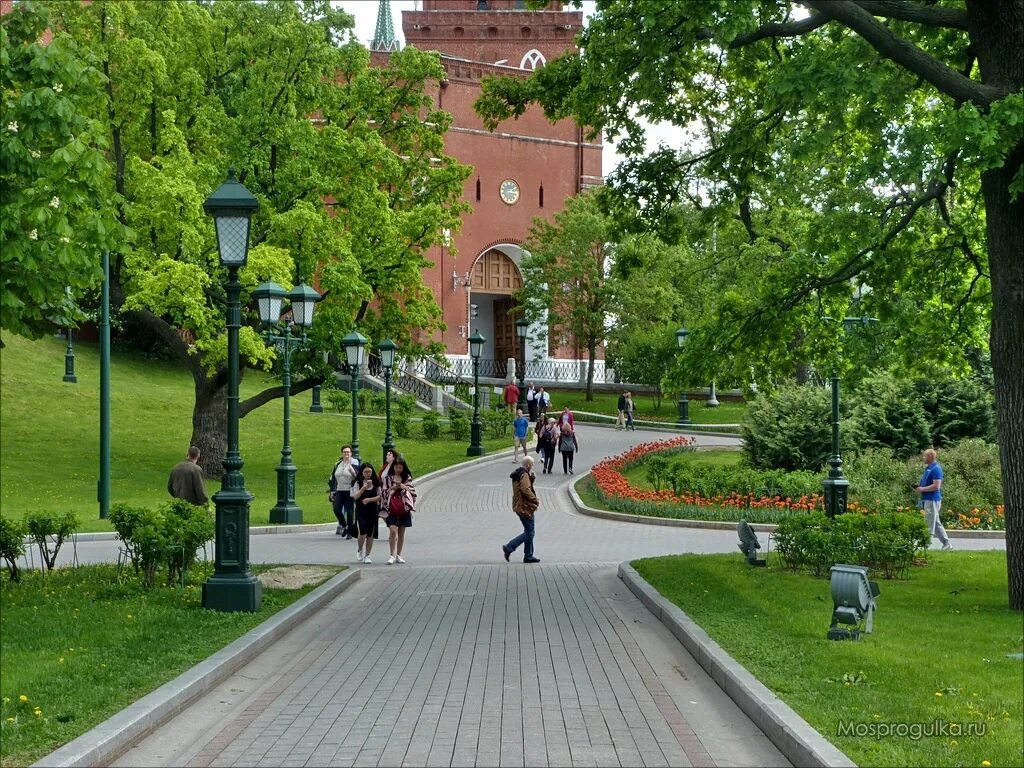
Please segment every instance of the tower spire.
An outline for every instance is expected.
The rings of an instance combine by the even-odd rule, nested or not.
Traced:
[[[390,0],[379,0],[378,12],[374,36],[370,46],[370,50],[387,52],[399,50],[399,43],[395,33],[390,4]]]

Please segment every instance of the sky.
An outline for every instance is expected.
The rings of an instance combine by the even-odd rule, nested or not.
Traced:
[[[334,0],[334,4],[343,8],[355,18],[355,32],[358,39],[368,46],[374,34],[379,0]],[[647,126],[646,134],[648,151],[654,149],[661,140],[671,146],[681,146],[682,131],[672,126]],[[412,10],[420,4],[415,0],[391,0],[391,8],[397,36],[404,46],[401,22],[401,14],[403,10]],[[621,159],[611,144],[605,142],[603,157],[603,169],[605,174],[610,173],[617,166]],[[585,0],[583,5],[584,23],[589,15],[593,12],[595,3],[591,0]]]

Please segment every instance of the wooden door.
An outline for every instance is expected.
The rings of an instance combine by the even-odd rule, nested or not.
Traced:
[[[516,318],[512,313],[513,301],[508,296],[494,299],[493,310],[494,308],[495,358],[501,365],[510,357],[515,357],[518,361],[518,348],[514,322]]]

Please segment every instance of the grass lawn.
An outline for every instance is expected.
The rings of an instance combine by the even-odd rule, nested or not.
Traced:
[[[860,766],[1021,766],[1024,762],[1024,663],[1010,654],[1020,654],[1024,645],[1022,614],[1008,610],[1005,552],[942,552],[929,555],[929,565],[914,569],[908,581],[883,581],[873,633],[858,643],[826,640],[832,606],[828,581],[781,570],[775,557],[767,569],[749,568],[738,555],[690,555],[645,559],[633,563],[640,574],[702,626],[729,653]],[[931,726],[936,722],[984,724],[984,736],[942,735],[913,739],[909,737],[839,736],[840,721],[872,724],[921,723]]]
[[[551,389],[552,412],[560,411],[567,404],[573,412],[582,411],[606,415],[612,418],[616,418],[618,393],[606,393],[594,392],[594,401],[586,401],[586,390]],[[691,400],[689,411],[691,421],[699,425],[714,424],[735,424],[741,422],[746,408],[746,403],[728,402],[723,401],[717,408],[706,408],[703,401]],[[638,396],[633,399],[637,410],[634,419],[669,422],[675,423],[678,415],[675,399],[671,397],[662,398],[659,408],[655,408],[653,396]]]
[[[201,609],[201,583],[212,571],[212,564],[196,564],[185,588],[143,588],[130,576],[118,583],[116,566],[106,565],[61,569],[44,577],[38,572],[24,572],[21,583],[12,583],[5,577],[0,588],[3,610],[0,619],[0,695],[0,765],[27,765],[78,736],[216,652],[314,588],[294,590],[264,589],[261,609],[255,613],[224,613]]]
[[[4,515],[19,516],[33,509],[73,510],[78,516],[81,531],[112,530],[107,522],[99,520],[96,497],[99,459],[99,358],[97,345],[75,343],[77,384],[63,383],[65,342],[51,337],[33,342],[4,332],[0,361],[0,501]],[[194,390],[191,375],[173,363],[147,359],[135,353],[114,352],[111,369],[111,501],[154,507],[167,500],[166,483],[170,468],[184,457],[191,437]],[[292,399],[291,445],[296,466],[296,500],[304,512],[304,523],[333,521],[325,484],[343,443],[351,440],[351,414],[307,412],[312,398],[307,391]],[[268,524],[270,508],[276,503],[276,471],[282,443],[282,401],[274,400],[240,421],[240,442],[246,486],[255,496],[251,506],[251,524]],[[417,437],[395,440],[416,476],[466,460],[468,441],[428,440]],[[361,454],[379,466],[384,432],[383,418],[360,418],[359,434]],[[243,399],[274,383],[266,373],[248,370],[243,378],[241,393]],[[510,438],[483,440],[488,453],[511,446]],[[221,486],[219,480],[207,480],[210,496]]]

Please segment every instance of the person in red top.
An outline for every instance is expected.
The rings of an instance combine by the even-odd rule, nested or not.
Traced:
[[[568,406],[564,406],[558,420],[558,424],[560,428],[565,425],[567,425],[574,430],[574,416]]]
[[[509,412],[514,415],[515,413],[519,397],[520,390],[514,382],[509,382],[504,389],[503,399],[508,408]]]

